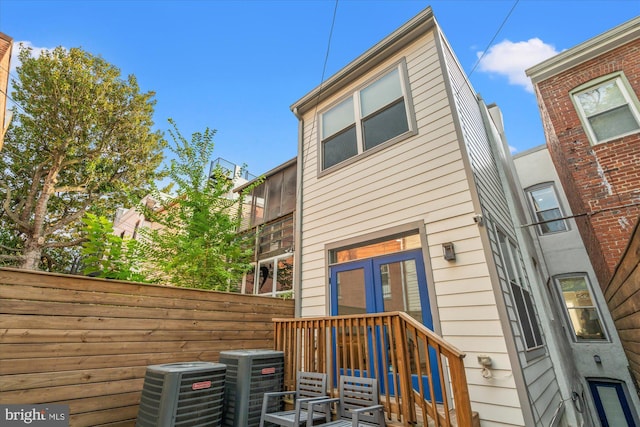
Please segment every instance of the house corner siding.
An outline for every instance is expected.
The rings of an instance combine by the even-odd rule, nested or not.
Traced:
[[[512,399],[509,409],[514,415],[506,416],[507,410],[491,407],[499,419],[490,420],[511,425],[551,425],[558,402],[562,400],[552,361],[545,347],[536,351],[537,355],[534,359],[527,354],[510,288],[505,278],[495,232],[497,227],[515,241],[519,240],[514,225],[506,193],[505,178],[500,172],[499,163],[503,160],[494,153],[501,138],[497,130],[483,114],[484,105],[478,100],[448,44],[443,38],[442,49],[460,130],[465,145],[460,148],[467,154],[472,183],[475,187],[476,200],[482,212],[486,254],[488,270],[487,282],[492,288],[494,300],[504,343],[503,353],[498,356],[509,369],[494,374],[492,379],[477,378],[480,383],[497,385],[499,377],[505,383],[499,385],[503,394],[509,393]],[[489,420],[475,404],[474,409],[480,413],[481,419]],[[470,362],[476,359],[472,353]],[[537,313],[536,320],[540,323]]]

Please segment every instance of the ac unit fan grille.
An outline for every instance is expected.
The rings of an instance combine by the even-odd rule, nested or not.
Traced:
[[[160,373],[147,370],[144,380],[143,391],[140,402],[137,425],[141,427],[152,427],[157,425],[159,414],[162,391],[164,380],[164,375]]]
[[[253,361],[251,373],[251,386],[249,407],[248,422],[249,426],[258,425],[260,421],[263,399],[263,393],[275,390],[279,390],[279,386],[283,383],[283,370],[284,366],[282,358],[269,358],[267,359],[257,359]],[[280,410],[280,402],[274,398],[267,412],[274,412]],[[274,374],[263,374],[262,369],[276,368]]]
[[[178,400],[176,409],[175,426],[183,426],[210,425],[220,420],[222,413],[222,407],[225,376],[219,372],[210,372],[186,373],[182,375]],[[207,381],[211,381],[211,387],[198,390],[193,390],[193,384]],[[212,395],[218,398],[213,400]]]
[[[190,427],[220,425],[222,419],[225,377],[225,369],[203,370],[192,372],[169,373],[152,370],[146,371],[136,426],[141,427],[159,427],[161,420],[161,414],[167,408],[165,395],[163,402],[163,392],[168,376],[177,375],[177,381],[172,388],[176,394],[172,410],[172,426]],[[204,387],[194,387],[194,384],[200,384]]]

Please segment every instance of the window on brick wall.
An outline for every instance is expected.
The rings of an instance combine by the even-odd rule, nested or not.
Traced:
[[[597,144],[605,142],[640,131],[640,116],[638,99],[622,73],[598,79],[581,86],[572,91],[572,97],[584,127],[592,143]]]

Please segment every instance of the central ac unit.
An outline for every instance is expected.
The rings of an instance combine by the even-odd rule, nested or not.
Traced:
[[[227,366],[227,372],[225,390],[225,407],[223,421],[223,427],[255,427],[259,425],[262,408],[263,396],[265,392],[282,391],[284,376],[284,355],[283,351],[263,350],[235,350],[220,352],[219,361]],[[278,406],[270,408],[271,412],[278,410]],[[274,405],[280,405],[274,400]]]
[[[136,425],[136,427],[203,426],[220,426],[223,412],[224,393],[226,366],[220,363],[200,362],[185,362],[148,366],[146,371]]]

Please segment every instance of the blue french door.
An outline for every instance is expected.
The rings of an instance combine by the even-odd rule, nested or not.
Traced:
[[[405,312],[430,329],[433,329],[433,322],[431,313],[422,251],[418,249],[334,265],[330,267],[330,287],[331,315],[348,315],[400,311]],[[377,359],[378,372],[374,376],[379,377],[391,374],[388,364],[389,355],[369,354],[364,357]],[[386,336],[378,331],[366,338],[370,342],[375,339],[379,345],[373,346],[369,345],[368,348],[387,348],[388,344],[380,342]],[[435,371],[433,377],[436,388],[436,399],[441,401],[440,380]],[[346,374],[359,375],[358,369],[346,369]],[[417,389],[419,380],[417,377],[412,380]],[[381,384],[393,384],[393,380],[381,381]],[[430,358],[435,357],[435,353],[430,350]],[[341,343],[335,343],[338,350]]]
[[[603,427],[635,427],[636,425],[628,402],[621,383],[589,380],[588,382],[601,423]]]

